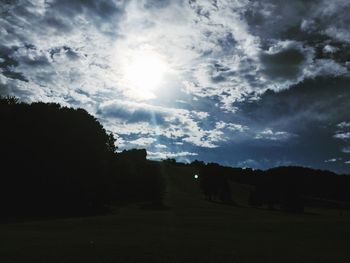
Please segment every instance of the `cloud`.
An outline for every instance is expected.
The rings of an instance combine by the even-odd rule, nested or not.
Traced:
[[[263,71],[267,76],[273,80],[277,80],[284,79],[282,80],[294,79],[298,78],[302,71],[304,62],[305,63],[307,55],[305,50],[302,48],[300,43],[293,42],[289,41],[284,41],[282,42],[278,42],[275,46],[271,46],[267,51],[261,53],[260,57],[263,67]]]
[[[162,149],[167,149],[167,146],[163,144],[157,144],[156,143],[155,148]]]
[[[343,121],[343,122],[337,124],[337,127],[342,128],[350,128],[350,122]]]
[[[350,153],[350,148],[348,145],[346,148],[345,146],[342,150],[343,153]]]
[[[199,155],[197,153],[189,152],[156,152],[148,151],[148,155],[150,159],[154,159],[158,160],[162,159],[173,158],[186,157],[191,156],[195,156]]]
[[[337,139],[346,140],[350,139],[350,123],[344,121],[337,124],[336,127],[340,129],[341,130],[337,130],[333,137]],[[342,150],[344,151],[342,152],[346,152],[347,148],[345,148]],[[345,151],[343,150],[345,149]]]
[[[248,130],[250,129],[246,126],[240,124],[234,123],[228,123],[221,121],[220,122],[216,122],[216,129],[221,130],[226,129],[231,132],[243,132]]]
[[[274,0],[260,1],[256,0],[251,2],[245,12],[245,16],[249,24],[253,29],[255,34],[258,34],[262,37],[268,39],[279,37],[279,36],[301,38],[311,38],[316,35],[320,35],[342,41],[349,41],[348,32],[341,33],[346,30],[347,24],[349,17],[346,11],[350,5],[347,0],[325,1],[327,0],[315,1],[310,1],[296,0],[287,4],[280,1]]]
[[[244,167],[255,168],[260,167],[260,163],[259,162],[252,159],[248,159],[240,162],[238,162],[237,166],[240,167],[246,168]]]
[[[350,139],[350,132],[345,132],[343,133],[338,133],[334,135],[334,138],[345,140]]]
[[[169,108],[142,103],[126,101],[113,100],[101,104],[98,108],[97,113],[101,119],[116,119],[119,127],[116,131],[117,133],[126,135],[135,134],[147,134],[153,136],[162,136],[172,140],[176,140],[181,139],[182,142],[186,142],[197,146],[211,148],[217,147],[216,142],[223,140],[220,136],[215,136],[216,130],[206,129],[202,128],[200,122],[210,115],[204,112],[192,111],[183,109]],[[124,128],[120,127],[124,124]],[[114,120],[114,126],[116,123]]]
[[[114,129],[108,126],[114,132],[128,136],[133,135],[160,137],[164,137],[173,141],[175,145],[180,145],[184,143],[193,145],[198,147],[209,148],[216,148],[224,142],[236,138],[236,134],[240,134],[248,130],[248,127],[237,123],[211,122],[209,113],[198,111],[192,111],[184,109],[170,108],[152,105],[145,103],[126,101],[113,100],[107,102],[101,103],[97,110],[98,116],[103,120],[118,128]]]
[[[166,61],[172,71],[171,76],[179,82],[177,89],[198,97],[217,98],[214,107],[229,112],[237,111],[236,103],[247,98],[259,96],[267,89],[278,90],[285,89],[307,77],[312,77],[325,74],[341,75],[347,73],[347,68],[330,58],[312,60],[316,47],[291,36],[286,40],[281,28],[301,24],[309,19],[303,18],[314,4],[290,3],[288,10],[273,0],[257,3],[222,1],[214,3],[209,1],[196,2],[168,1],[94,1],[63,1],[37,2],[18,1],[16,5],[5,5],[6,17],[1,21],[4,26],[3,37],[5,46],[19,48],[14,58],[19,64],[16,70],[5,71],[4,76],[30,82],[30,86],[52,86],[51,90],[43,89],[43,99],[60,100],[60,93],[66,92],[66,79],[71,82],[69,89],[79,85],[86,92],[100,97],[100,93],[108,93],[114,96],[129,94],[123,85],[122,74],[119,63],[127,52],[147,47],[157,51]],[[253,31],[254,26],[271,27],[276,34],[272,36],[269,46],[265,42],[265,36],[251,33],[265,32],[265,30]],[[340,8],[321,2],[327,14],[334,14]],[[28,65],[41,65],[41,70],[34,69]],[[30,22],[30,26],[21,22],[23,17]],[[281,24],[280,13],[287,22]],[[26,43],[33,48],[29,49],[22,48]],[[332,46],[328,43],[324,45],[326,51]],[[16,32],[9,39],[9,32]],[[49,92],[53,89],[57,95]],[[340,6],[346,6],[343,1]],[[278,80],[279,84],[271,82]]]
[[[330,158],[332,159],[328,159],[323,162],[327,163],[331,162],[330,163],[336,162],[340,159],[336,158]]]
[[[31,1],[19,0],[15,1],[2,1],[0,12],[0,95],[16,95],[23,101],[58,102],[66,106],[83,107],[100,120],[106,128],[117,136],[120,148],[139,146],[156,153],[166,150],[172,156],[176,153],[181,153],[177,158],[191,159],[194,155],[180,156],[186,153],[199,153],[198,158],[236,164],[240,161],[255,160],[257,167],[267,167],[276,164],[279,158],[301,164],[346,169],[342,166],[334,167],[323,161],[332,156],[345,157],[349,130],[346,114],[349,110],[350,34],[348,28],[350,17],[347,11],[350,6],[348,0],[292,1],[286,2],[273,0],[257,1],[219,1],[133,0],[129,1],[115,0],[69,0]],[[125,62],[130,54],[139,54],[144,50],[156,53],[166,65],[162,82],[151,97],[139,98],[132,92],[125,78]],[[300,152],[305,153],[302,161]]]
[[[236,166],[244,168],[263,169],[268,169],[272,167],[285,166],[287,166],[293,164],[293,162],[287,159],[283,158],[282,158],[278,160],[274,160],[270,159],[265,157],[261,157],[253,159],[249,158],[250,159],[244,159],[240,161],[237,162]]]
[[[103,0],[55,0],[46,3],[46,14],[44,18],[45,22],[57,27],[61,30],[68,27],[63,21],[72,21],[77,22],[83,18],[88,18],[97,29],[104,33],[115,35],[115,25],[117,25],[120,18],[124,11],[125,1],[111,0],[113,1]]]
[[[326,44],[323,48],[323,52],[326,53],[330,53],[332,54],[337,52],[338,50],[339,52],[339,48],[332,46],[327,44],[327,46]]]
[[[129,101],[114,100],[101,103],[96,113],[106,118],[117,118],[125,120],[129,123],[146,122],[154,123],[156,125],[161,125],[165,123],[166,119],[174,115],[183,113],[181,110],[163,108],[165,107],[156,106],[144,103],[140,103]]]
[[[144,147],[149,146],[149,145],[154,143],[155,141],[156,143],[156,139],[154,138],[137,138],[139,139],[129,141],[129,144],[134,145],[137,147]]]
[[[286,140],[294,136],[294,135],[284,131],[273,131],[272,129],[268,128],[267,128],[262,131],[257,133],[255,137],[255,139],[260,139],[276,141],[281,140]]]

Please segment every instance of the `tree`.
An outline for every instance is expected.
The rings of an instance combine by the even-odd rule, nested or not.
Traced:
[[[74,109],[63,107],[54,103],[34,103],[30,104],[20,103],[16,98],[0,98],[0,153],[2,157],[0,193],[1,215],[61,215],[88,214],[105,211],[109,202],[107,189],[110,170],[110,163],[113,158],[115,149],[111,145],[114,140],[113,135],[108,135],[100,123],[83,109]]]
[[[230,188],[227,177],[224,172],[225,170],[219,165],[215,163],[210,163],[205,166],[201,166],[200,173],[200,184],[204,195],[207,200],[211,201],[215,198],[218,198],[221,202],[228,203],[232,203],[231,191]]]

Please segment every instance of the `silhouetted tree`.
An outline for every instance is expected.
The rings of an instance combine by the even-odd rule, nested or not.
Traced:
[[[30,104],[20,103],[16,98],[0,98],[0,154],[1,158],[0,211],[1,215],[26,215],[30,214],[57,215],[87,214],[105,211],[109,202],[106,190],[110,164],[114,155],[114,139],[112,135],[108,135],[99,122],[84,110],[67,108],[54,103],[34,103]]]
[[[119,203],[143,201],[147,201],[151,203],[155,206],[162,206],[165,189],[165,182],[161,171],[161,163],[154,162],[146,160],[147,153],[145,149],[133,149],[128,151],[124,150],[123,152],[117,154],[117,157],[114,164],[118,171],[118,175],[113,175],[111,180],[113,187],[113,201]]]
[[[298,175],[293,175],[289,169],[278,169],[274,168],[266,171],[264,176],[256,186],[255,190],[251,192],[249,199],[249,203],[254,206],[261,206],[265,204],[271,209],[277,208],[275,207],[278,206],[283,210],[291,212],[303,213],[304,209],[303,201],[300,195],[301,184],[299,184]]]
[[[212,201],[215,197],[216,198],[225,203],[231,203],[232,201],[231,192],[227,177],[223,168],[219,165],[215,163],[210,163],[205,166],[198,164],[201,166],[200,171],[200,185],[206,200]]]
[[[164,160],[163,161],[163,162],[171,164],[176,164],[176,162],[177,164],[176,159],[172,158],[168,158]]]
[[[0,98],[0,154],[1,158],[0,191],[0,212],[2,216],[17,215],[58,215],[91,214],[106,211],[110,203],[121,202],[148,201],[157,206],[162,204],[165,188],[165,183],[160,168],[160,164],[146,160],[147,153],[145,149],[140,150],[134,149],[116,154],[115,140],[112,134],[107,134],[101,124],[84,110],[62,107],[58,104],[52,103],[34,103],[30,104],[20,103],[15,97]]]
[[[196,160],[192,162],[191,163],[190,165],[197,168],[203,168],[205,165],[206,164],[202,161],[201,161]]]

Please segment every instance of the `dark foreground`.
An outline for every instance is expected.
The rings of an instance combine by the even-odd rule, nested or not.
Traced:
[[[349,262],[350,254],[350,211],[318,209],[306,209],[306,214],[301,215],[251,208],[245,205],[246,197],[245,186],[237,185],[233,187],[233,195],[241,206],[237,207],[203,201],[196,182],[192,177],[183,175],[182,171],[174,171],[177,175],[168,175],[168,191],[166,199],[167,210],[153,210],[135,205],[115,209],[113,215],[81,218],[32,221],[0,224],[0,263],[33,262],[85,262],[190,262],[212,263],[217,262],[323,262]]]

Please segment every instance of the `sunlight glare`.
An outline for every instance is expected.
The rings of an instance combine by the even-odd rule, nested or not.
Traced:
[[[126,82],[129,87],[137,96],[142,98],[147,99],[155,97],[154,92],[160,85],[163,79],[166,69],[166,65],[162,59],[157,53],[149,51],[142,51],[138,52],[134,52],[128,59],[127,62],[124,66],[124,75]]]

